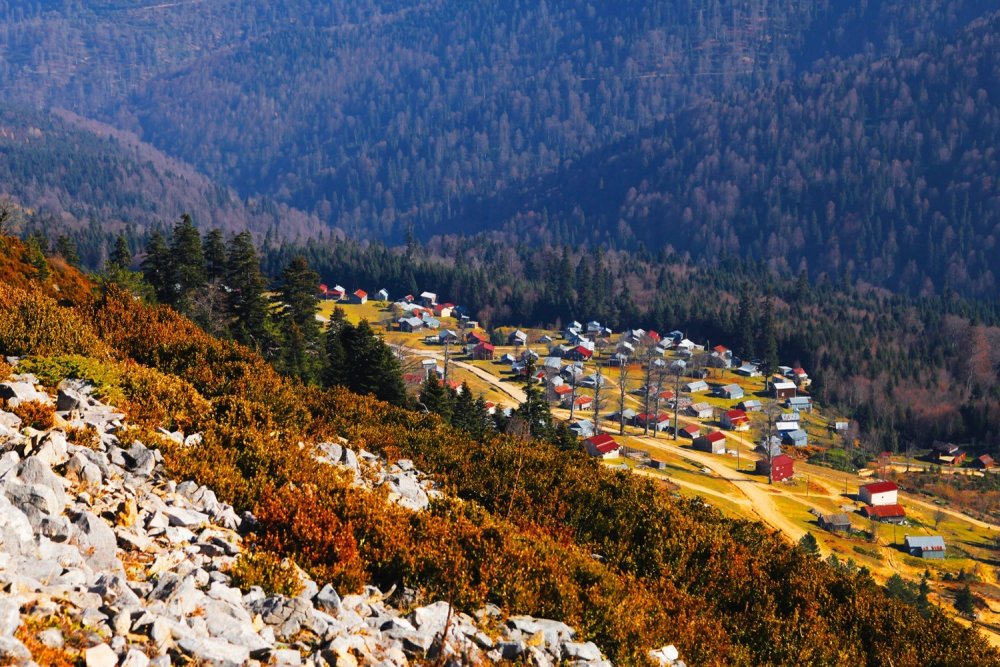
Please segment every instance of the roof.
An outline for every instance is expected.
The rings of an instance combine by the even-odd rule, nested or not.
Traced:
[[[735,384],[731,384],[723,386],[720,391],[729,392],[731,393],[739,391],[743,392],[743,388],[739,385],[734,383]]]
[[[707,440],[711,442],[717,442],[725,440],[725,436],[722,432],[718,431],[714,431],[703,436]]]
[[[795,397],[791,397],[787,399],[788,405],[807,405],[811,404],[811,398],[807,396],[799,396]]]
[[[553,391],[559,396],[563,396],[567,394],[572,393],[573,389],[571,386],[563,384],[558,386],[554,387]]]
[[[592,398],[588,396],[580,396],[575,399],[574,404],[578,406],[585,405],[593,402]]]
[[[790,382],[776,381],[772,385],[775,390],[787,390],[792,389],[793,391],[796,387],[795,384]]]
[[[719,345],[713,347],[712,350],[719,353],[724,353],[729,350],[725,346]]]
[[[609,434],[599,434],[586,439],[586,442],[590,444],[595,450],[602,454],[608,453],[619,450],[620,446]]]
[[[795,461],[791,457],[785,454],[780,454],[773,457],[771,461],[772,466],[777,465],[793,465]]]
[[[574,348],[573,347],[573,351],[578,352],[577,353],[588,357],[593,355],[593,352],[587,348],[583,346],[578,346]]]
[[[791,372],[797,375],[806,375],[806,371],[802,368],[801,367],[797,367]]]
[[[495,351],[495,346],[488,342],[483,341],[478,344],[473,350],[490,351]]]
[[[422,292],[420,296],[423,298],[436,298],[437,294],[430,292]]]
[[[860,488],[869,492],[870,493],[881,493],[893,491],[898,491],[899,487],[893,482],[884,481],[882,482],[877,482],[864,485]]]
[[[873,516],[882,519],[884,518],[905,517],[905,510],[901,505],[897,504],[889,505],[865,506],[864,511],[867,516]]]
[[[934,535],[930,536],[911,536],[907,535],[904,540],[909,548],[919,548],[925,551],[941,551],[945,550],[945,544],[943,537]]]
[[[734,409],[726,412],[725,415],[729,420],[738,419],[746,419],[747,416],[744,410],[738,409]]]
[[[359,298],[366,298],[368,295],[368,293],[361,289],[357,289],[353,294],[355,296]]]
[[[846,513],[834,513],[836,514],[823,515],[822,518],[824,523],[832,525],[851,525],[850,519]]]

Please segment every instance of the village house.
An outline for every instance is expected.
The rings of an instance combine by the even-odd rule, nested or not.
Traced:
[[[449,329],[445,329],[438,334],[438,342],[441,344],[453,344],[458,342],[459,338],[458,333],[454,331]]]
[[[368,293],[361,289],[358,289],[350,295],[349,302],[354,305],[362,305],[368,302]]]
[[[994,468],[996,464],[993,458],[988,454],[983,454],[975,459],[972,465],[977,468],[985,470]]]
[[[695,424],[691,424],[680,428],[679,433],[681,435],[689,438],[693,440],[701,435],[701,427]]]
[[[802,388],[806,388],[811,384],[811,380],[805,370],[801,367],[797,367],[792,369],[788,376],[797,385]]]
[[[798,447],[804,447],[808,445],[808,436],[807,432],[801,429],[796,429],[784,432],[784,441],[788,444]]]
[[[588,419],[577,419],[569,424],[568,429],[578,437],[585,438],[589,438],[595,434],[594,423]]]
[[[887,505],[866,505],[861,511],[864,517],[884,523],[895,524],[900,524],[904,522],[906,517],[904,508],[898,504],[891,504]]]
[[[495,346],[488,342],[481,342],[473,348],[473,358],[476,360],[485,360],[492,361],[494,358],[495,350]]]
[[[593,405],[593,398],[589,396],[579,396],[573,401],[574,409],[577,410],[588,410],[592,409]]]
[[[702,451],[714,454],[724,454],[726,450],[725,435],[719,431],[713,431],[703,436],[697,437],[693,439],[693,448]]]
[[[594,388],[598,386],[604,387],[607,382],[607,378],[602,375],[592,374],[579,381],[580,386],[588,388]]]
[[[423,292],[420,296],[421,301],[424,306],[429,308],[433,306],[437,303],[437,294],[430,292]]]
[[[914,536],[906,535],[904,541],[906,550],[913,556],[928,559],[944,559],[946,550],[945,542],[941,536]]]
[[[327,300],[340,301],[344,299],[346,294],[346,289],[338,284],[331,289],[328,290],[326,296]]]
[[[748,416],[743,410],[737,409],[725,411],[721,418],[721,423],[723,427],[729,430],[740,431],[745,431],[750,428],[750,424]]]
[[[631,425],[634,423],[638,413],[634,409],[626,408],[620,412],[613,413],[610,417],[611,420],[617,422],[622,421],[626,424]]]
[[[794,383],[780,380],[777,380],[772,382],[771,388],[773,397],[777,400],[784,400],[796,396],[797,389]]]
[[[734,372],[738,375],[752,378],[761,376],[761,372],[756,364],[749,363],[745,363],[735,370]]]
[[[528,340],[528,337],[526,333],[518,329],[510,333],[507,340],[509,345],[522,346],[526,344]]]
[[[436,329],[440,328],[440,321],[426,314],[422,318],[425,327],[431,329]]]
[[[564,407],[569,408],[569,404],[573,393],[573,387],[567,384],[562,384],[551,387],[556,401],[560,402]]]
[[[589,361],[593,355],[593,351],[581,345],[573,348],[565,354],[565,358],[572,361]]]
[[[687,408],[690,415],[700,419],[709,419],[714,415],[714,410],[710,404],[702,402],[692,404]]]
[[[589,455],[596,458],[609,459],[616,458],[619,454],[621,447],[612,436],[605,434],[590,436],[584,441],[586,450]]]
[[[827,515],[820,514],[818,518],[818,522],[821,528],[833,533],[847,534],[851,532],[852,528],[849,516],[845,513],[836,513]]]
[[[940,464],[953,466],[962,464],[966,457],[965,452],[957,445],[950,443],[937,441],[932,444],[932,456],[933,460]]]
[[[683,385],[684,389],[687,393],[695,393],[704,392],[709,390],[709,385],[703,380],[696,380]]]
[[[383,302],[387,302],[390,301],[390,295],[386,289],[382,288],[375,294],[375,300]]]
[[[763,407],[761,401],[754,399],[741,401],[738,405],[738,407],[746,412],[758,412],[762,411]]]
[[[548,334],[544,334],[540,336],[537,342],[540,344],[549,344],[553,342],[553,338]]]
[[[807,396],[797,396],[786,399],[785,406],[797,412],[804,413],[812,413],[812,399]]]
[[[729,400],[735,400],[744,398],[745,393],[742,387],[736,384],[728,384],[717,389],[717,395],[722,398]]]
[[[436,317],[443,318],[451,317],[454,308],[453,304],[435,304],[432,309]]]
[[[477,345],[480,343],[488,343],[490,340],[486,333],[481,331],[471,331],[466,334],[465,339],[467,343]]]
[[[865,484],[859,488],[858,496],[860,501],[868,505],[893,505],[898,504],[898,487],[895,483],[886,481]]]
[[[769,464],[766,457],[757,461],[755,465],[755,473],[763,475],[768,475],[769,471],[773,471],[772,480],[776,482],[785,480],[792,477],[794,473],[794,460],[790,457],[784,454],[780,453],[780,445],[777,454],[773,454]]]
[[[648,422],[649,428],[658,431],[666,431],[670,424],[670,419],[668,415],[662,413],[658,414],[644,413],[636,414],[635,422],[637,426],[645,428]]]
[[[407,318],[401,318],[398,322],[400,331],[410,333],[418,331],[424,327],[424,323],[423,320],[417,317],[411,317]]]

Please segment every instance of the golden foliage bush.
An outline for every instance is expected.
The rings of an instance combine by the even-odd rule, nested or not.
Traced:
[[[262,588],[267,595],[279,594],[291,597],[297,596],[302,590],[302,583],[297,574],[293,564],[268,551],[252,549],[244,552],[239,555],[228,571],[234,585],[246,592],[256,585]]]
[[[99,357],[109,357],[109,349],[99,339],[76,310],[58,305],[54,299],[44,295],[37,289],[24,290],[0,283],[0,356],[46,355],[70,355],[75,354]]]
[[[53,427],[55,416],[55,410],[53,406],[36,401],[24,401],[14,405],[6,405],[5,409],[21,418],[22,422],[22,427],[29,427],[40,430],[45,430]]]

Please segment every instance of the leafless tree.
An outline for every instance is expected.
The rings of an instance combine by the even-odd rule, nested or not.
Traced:
[[[2,196],[0,199],[0,235],[10,235],[19,231],[23,218],[22,209],[8,196]]]
[[[619,434],[624,436],[624,431],[625,419],[624,415],[626,395],[627,396],[630,368],[629,359],[626,354],[619,357],[619,368],[620,372],[617,381],[619,391],[618,400]]]
[[[940,509],[936,509],[932,516],[933,521],[935,530],[939,530],[938,529],[943,520],[947,517],[947,513]]]
[[[603,392],[604,376],[599,362],[596,366],[594,396],[593,405],[595,433],[599,435],[601,431],[600,424],[600,412],[603,406]]]
[[[767,461],[768,473],[768,483],[773,485],[773,465],[774,453],[772,440],[775,432],[775,422],[781,411],[780,406],[774,402],[769,402],[765,407],[764,412],[767,420],[764,433],[764,440],[763,444],[765,460]]]

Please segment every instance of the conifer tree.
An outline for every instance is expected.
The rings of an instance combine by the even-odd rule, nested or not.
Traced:
[[[451,422],[453,411],[452,396],[450,390],[445,386],[441,382],[434,374],[429,374],[421,386],[419,396],[419,400],[429,411],[439,415],[446,422]]]
[[[319,282],[319,275],[309,267],[307,260],[299,254],[291,260],[282,273],[279,293],[283,305],[281,313],[283,340],[284,372],[296,375],[308,382],[318,381],[322,365],[322,349],[320,345],[320,328],[316,316],[318,302],[317,289]]]
[[[142,272],[146,280],[152,287],[158,300],[162,303],[169,303],[173,288],[172,266],[169,248],[164,237],[160,232],[156,231],[151,236],[146,248],[146,254],[141,266]]]
[[[80,259],[75,241],[68,236],[62,234],[57,238],[55,252],[68,262],[67,263],[75,267],[79,267],[80,263]]]
[[[171,242],[170,252],[175,284],[171,303],[179,306],[183,311],[192,292],[204,286],[207,281],[205,258],[200,234],[194,225],[192,218],[185,213],[174,227]]]
[[[132,253],[124,233],[120,233],[116,238],[114,247],[107,261],[107,265],[116,267],[125,270],[131,267],[133,259]]]
[[[233,337],[239,342],[258,350],[264,349],[264,342],[269,338],[266,326],[269,309],[268,302],[264,293],[265,281],[261,272],[260,263],[250,233],[243,232],[232,238],[227,252],[225,281],[228,288],[228,308],[234,320],[231,330]]]
[[[206,275],[209,281],[216,280],[222,280],[226,277],[227,261],[227,256],[225,243],[221,230],[213,229],[206,234],[204,245],[204,251]]]

